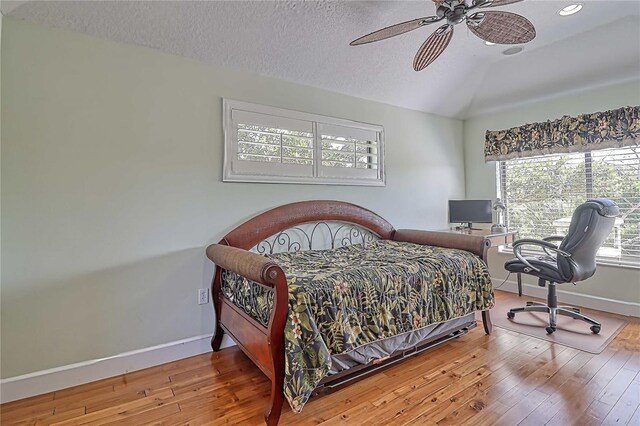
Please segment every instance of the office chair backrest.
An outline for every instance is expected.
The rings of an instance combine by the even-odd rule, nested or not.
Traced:
[[[615,220],[619,213],[619,208],[613,201],[606,199],[592,199],[579,206],[573,214],[568,232],[558,248],[572,255],[570,259],[558,255],[558,268],[568,282],[581,281],[590,277],[596,272],[596,254],[612,230]]]

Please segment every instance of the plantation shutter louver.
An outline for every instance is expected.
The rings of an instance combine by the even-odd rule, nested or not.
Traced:
[[[269,175],[275,173],[281,176],[313,176],[313,123],[305,121],[245,111],[233,110],[232,115],[233,128],[236,133],[237,143],[233,152],[232,167],[233,172],[240,174],[244,173]]]
[[[362,178],[377,179],[379,175],[378,164],[379,145],[378,140],[378,132],[370,130],[325,124],[318,124],[318,131],[321,143],[320,148],[319,175],[325,177]]]

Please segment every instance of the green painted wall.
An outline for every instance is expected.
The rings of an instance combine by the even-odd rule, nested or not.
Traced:
[[[306,199],[338,199],[356,203],[376,211],[396,226],[435,229],[446,227],[448,198],[464,196],[462,122],[224,68],[216,67],[140,47],[125,45],[5,18],[2,43],[2,197],[1,373],[3,378],[106,356],[209,333],[213,331],[211,306],[197,306],[197,288],[208,287],[213,268],[204,255],[204,248],[250,216],[274,206]],[[386,138],[387,187],[382,188],[222,183],[222,97],[384,125]]]

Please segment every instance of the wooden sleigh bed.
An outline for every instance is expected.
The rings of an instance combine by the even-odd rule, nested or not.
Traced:
[[[452,255],[471,257],[482,260],[482,274],[486,274],[486,253],[490,244],[482,237],[458,234],[412,230],[397,230],[388,222],[371,211],[349,203],[323,200],[299,202],[278,207],[258,215],[232,230],[218,243],[207,247],[207,256],[216,266],[212,287],[213,301],[216,317],[215,333],[211,343],[214,351],[219,351],[224,330],[271,381],[271,398],[265,414],[265,422],[270,425],[277,425],[285,397],[285,369],[292,365],[291,330],[302,333],[296,307],[292,289],[293,277],[287,276],[285,262],[278,260],[276,252],[285,252],[284,256],[310,250],[316,253],[334,253],[318,249],[333,249],[343,255],[359,256],[357,249],[377,245],[387,250],[395,250],[405,244],[416,250],[437,248]],[[318,366],[319,381],[314,382],[313,395],[330,392],[415,354],[462,335],[475,325],[472,312],[465,312],[466,317],[428,324],[414,324],[417,330],[429,330],[408,348],[404,347],[385,356],[375,355],[357,363],[347,358],[348,366],[329,373]],[[250,310],[237,294],[229,293],[228,283],[232,283],[239,282],[240,290],[251,288],[251,293],[256,294],[262,308]],[[488,309],[493,306],[493,289],[484,292],[489,294],[483,302],[482,316],[485,333],[491,333],[491,323]],[[338,355],[328,360],[320,354],[321,361],[312,360],[323,367],[341,362]],[[294,401],[288,393],[287,398],[295,412],[302,408]],[[323,233],[323,245],[316,247],[314,238]],[[401,335],[416,334],[415,330]],[[391,261],[389,268],[398,266]],[[376,350],[375,342],[368,345]],[[459,272],[463,280],[468,276]],[[287,378],[292,372],[287,370]]]

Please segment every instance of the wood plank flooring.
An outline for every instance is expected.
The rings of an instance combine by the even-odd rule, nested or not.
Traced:
[[[286,405],[281,416],[281,425],[436,425],[626,425],[640,426],[640,323],[634,319],[601,354],[595,355],[494,327],[494,333],[487,337],[479,326],[467,335],[329,395],[311,399],[299,415],[294,415]],[[5,404],[0,407],[1,425],[179,425],[232,424],[261,425],[270,390],[269,382],[238,348],[235,347],[84,385]]]

